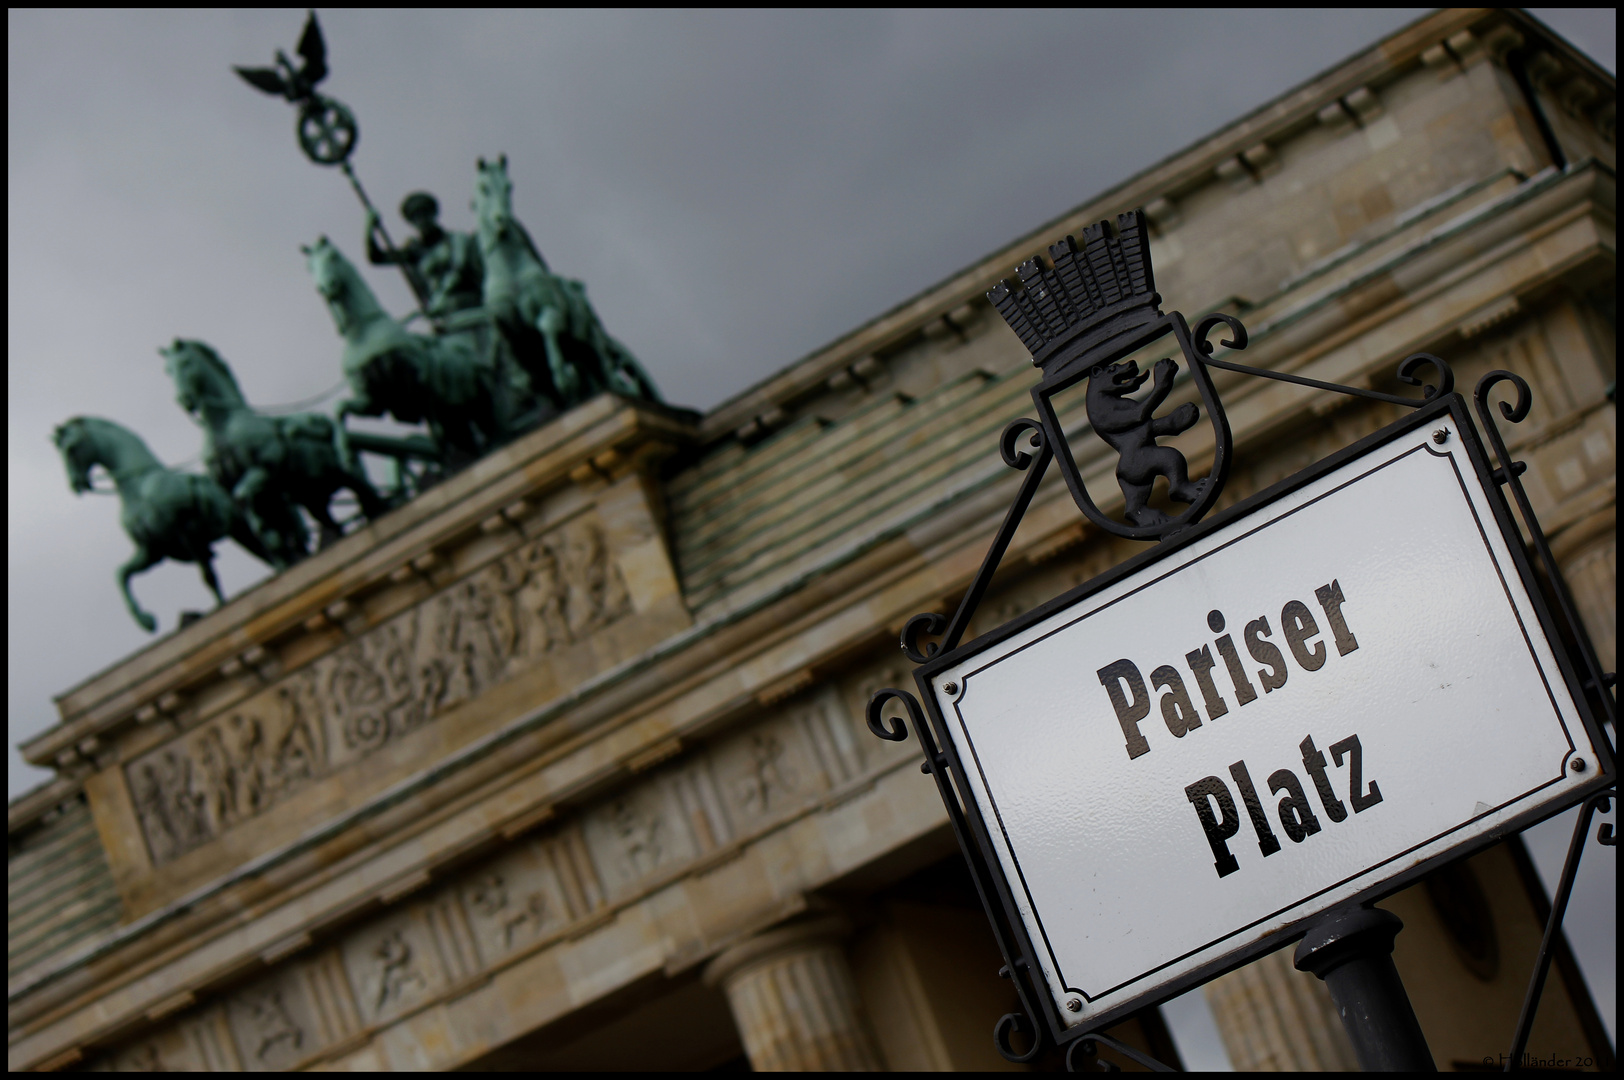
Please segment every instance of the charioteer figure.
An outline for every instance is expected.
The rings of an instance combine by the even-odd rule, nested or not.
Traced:
[[[482,301],[483,267],[477,240],[474,235],[444,229],[438,221],[439,203],[430,193],[418,191],[410,194],[403,200],[400,210],[402,217],[418,230],[419,235],[409,239],[397,250],[378,243],[379,215],[369,209],[366,222],[367,257],[373,265],[403,265],[416,274],[426,290],[425,311],[431,318],[442,319],[456,312],[480,306]]]

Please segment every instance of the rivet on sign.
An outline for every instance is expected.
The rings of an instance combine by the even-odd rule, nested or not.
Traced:
[[[1576,773],[1583,773],[1587,767],[1586,761],[1581,757],[1575,757],[1571,762],[1570,767]]]
[[[1438,429],[1432,432],[1432,439],[1435,444],[1443,444],[1447,439],[1450,433],[1449,429],[1447,427]]]
[[[951,695],[957,693],[959,688],[957,683],[953,681],[946,682],[943,688],[946,693]]]
[[[1082,1002],[1076,997],[1067,998],[1066,1007],[1069,1011],[1076,1012],[1080,1011],[1082,1007]]]

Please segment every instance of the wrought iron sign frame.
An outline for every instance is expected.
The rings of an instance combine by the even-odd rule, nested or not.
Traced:
[[[1082,1024],[1067,1027],[1036,968],[1034,949],[930,685],[933,675],[1246,516],[1386,442],[1436,424],[1433,440],[1443,442],[1454,428],[1486,492],[1511,489],[1488,500],[1587,732],[1602,757],[1594,777],[1559,806],[1533,809],[1497,830],[1374,885],[1343,906],[1368,905],[1438,869],[1573,805],[1581,807],[1507,1061],[1521,1060],[1591,822],[1616,796],[1616,764],[1604,723],[1617,724],[1612,672],[1604,674],[1519,478],[1526,464],[1512,460],[1491,411],[1491,390],[1509,383],[1516,399],[1497,403],[1503,419],[1520,424],[1533,405],[1528,382],[1510,371],[1491,371],[1476,384],[1473,400],[1498,465],[1492,464],[1446,362],[1428,353],[1411,354],[1397,368],[1399,382],[1424,388],[1416,399],[1217,360],[1207,337],[1221,325],[1231,332],[1223,347],[1244,350],[1249,338],[1239,318],[1222,313],[1207,314],[1191,331],[1180,312],[1161,313],[1154,288],[1143,211],[1118,216],[1116,234],[1105,221],[1050,248],[1053,267],[1034,257],[1019,267],[1024,290],[1003,281],[987,295],[1029,349],[1045,376],[1032,391],[1039,419],[1016,419],[999,436],[1001,459],[1026,475],[1001,527],[951,619],[930,611],[908,619],[901,636],[901,648],[915,667],[918,695],[895,687],[878,690],[867,704],[867,726],[882,740],[904,741],[911,726],[925,754],[920,770],[933,777],[1006,964],[998,974],[1013,981],[1023,1010],[1002,1016],[994,1028],[995,1047],[1010,1062],[1031,1062],[1051,1046],[1064,1048],[1069,1069],[1094,1059],[1104,1045],[1156,1071],[1169,1068],[1101,1033],[1134,1012],[1184,992],[1303,936],[1312,918],[1153,989]],[[1225,483],[1232,461],[1232,435],[1208,367],[1409,407],[1415,412],[1204,521]],[[1114,536],[1155,542],[1155,546],[965,645],[959,644],[1051,462],[1057,460],[1077,508],[1096,526]],[[1179,452],[1155,440],[1197,423],[1188,404],[1159,419],[1153,412],[1171,388],[1170,360],[1158,362],[1154,390],[1139,402],[1127,396],[1151,376],[1123,359],[1171,333],[1189,367],[1214,433],[1214,458],[1205,480],[1186,483],[1187,509],[1172,518],[1133,499],[1161,474],[1176,492],[1185,464]],[[1089,495],[1052,403],[1053,397],[1088,378],[1092,427],[1119,452],[1118,477],[1132,521],[1108,517]],[[1617,842],[1610,825],[1602,824],[1596,839],[1606,846]],[[884,711],[893,700],[904,708],[910,725]],[[1416,374],[1429,367],[1438,385],[1424,385]],[[1019,1032],[1030,1045],[1019,1051],[1011,1040]]]

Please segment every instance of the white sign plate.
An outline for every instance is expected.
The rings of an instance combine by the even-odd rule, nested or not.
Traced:
[[[1461,439],[1434,446],[1427,429],[1412,430],[1120,580],[931,675],[931,689],[1062,1022],[1079,1025],[1545,805],[1569,800],[1595,778],[1598,760]]]

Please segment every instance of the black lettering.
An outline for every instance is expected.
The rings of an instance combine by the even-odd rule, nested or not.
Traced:
[[[1332,786],[1326,772],[1326,761],[1323,753],[1316,748],[1311,736],[1307,736],[1300,745],[1303,763],[1313,782],[1325,811],[1333,822],[1341,822],[1347,818],[1347,809],[1335,796]]]
[[[1106,688],[1126,741],[1126,748],[1130,760],[1147,753],[1150,748],[1147,741],[1139,731],[1138,723],[1149,714],[1150,700],[1140,672],[1130,660],[1122,659],[1098,670],[1097,674],[1101,683]],[[1122,685],[1125,681],[1132,698],[1131,702],[1124,696]]]
[[[1225,634],[1217,639],[1215,643],[1228,671],[1240,705],[1244,705],[1256,699],[1258,695],[1250,683],[1247,677],[1230,635]]]
[[[1383,800],[1376,782],[1370,781],[1367,793],[1362,791],[1362,749],[1357,734],[1331,745],[1330,749],[1333,761],[1337,767],[1341,767],[1344,752],[1350,756],[1350,801],[1355,815]]]
[[[1228,713],[1227,705],[1220,695],[1211,674],[1215,663],[1209,647],[1204,647],[1186,654],[1185,659],[1190,666],[1207,708],[1209,719],[1215,719]]]
[[[1266,694],[1286,684],[1288,673],[1283,654],[1273,644],[1263,641],[1263,637],[1271,636],[1272,632],[1266,617],[1261,617],[1247,624],[1243,637],[1249,653],[1253,659],[1269,668],[1269,672],[1259,669],[1258,676]]]
[[[1201,726],[1201,720],[1191,701],[1179,672],[1169,664],[1154,669],[1151,675],[1152,686],[1156,688],[1166,687],[1168,692],[1162,695],[1160,701],[1161,711],[1168,729],[1175,737],[1181,738],[1189,731]]]
[[[1288,769],[1279,769],[1269,776],[1270,793],[1287,792],[1287,796],[1279,801],[1278,808],[1279,817],[1289,839],[1298,844],[1308,836],[1321,831],[1321,826],[1296,775]]]
[[[1214,865],[1220,879],[1238,870],[1238,863],[1227,847],[1226,841],[1238,832],[1240,821],[1230,792],[1222,780],[1215,776],[1209,776],[1185,788],[1186,795],[1196,811],[1215,859]],[[1209,796],[1216,801],[1220,817],[1214,815]]]
[[[1229,770],[1238,787],[1258,839],[1260,851],[1266,857],[1280,850],[1281,846],[1269,823],[1254,785],[1242,759],[1231,765]]]
[[[1345,600],[1337,580],[1333,579],[1331,583],[1316,590],[1315,594],[1330,624],[1339,655],[1346,655],[1359,647],[1356,638],[1348,628],[1341,611],[1341,607]]]
[[[1324,643],[1315,643],[1310,649],[1309,640],[1319,634],[1319,627],[1304,603],[1294,600],[1286,603],[1281,612],[1282,633],[1296,661],[1307,671],[1315,671],[1322,667],[1328,657]]]

